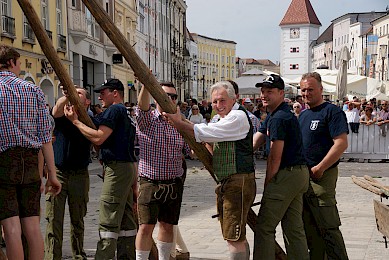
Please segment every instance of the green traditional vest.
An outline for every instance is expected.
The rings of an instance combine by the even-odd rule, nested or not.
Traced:
[[[213,166],[216,177],[218,181],[220,181],[229,176],[238,173],[250,173],[254,172],[253,145],[253,128],[252,123],[245,109],[240,105],[238,110],[244,111],[250,126],[250,129],[246,137],[243,139],[235,141],[215,142],[213,146]]]

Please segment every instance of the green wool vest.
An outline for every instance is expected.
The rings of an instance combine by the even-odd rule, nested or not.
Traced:
[[[253,145],[253,128],[252,123],[245,109],[241,106],[239,106],[239,110],[241,110],[245,112],[248,121],[250,125],[250,129],[248,133],[245,138],[237,141],[215,142],[213,146],[213,166],[216,177],[218,181],[220,181],[229,176],[234,174],[241,173],[250,173],[254,172]]]

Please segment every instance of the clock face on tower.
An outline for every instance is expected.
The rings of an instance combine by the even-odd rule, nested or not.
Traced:
[[[295,39],[300,37],[300,29],[298,28],[290,28],[290,37],[291,39]]]

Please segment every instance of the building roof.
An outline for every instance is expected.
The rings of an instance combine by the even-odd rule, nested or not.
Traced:
[[[236,64],[237,63],[241,60],[243,60],[246,64],[250,64],[255,65],[257,64],[265,66],[278,66],[271,61],[272,60],[266,59],[262,59],[244,58],[236,57],[235,60]]]
[[[292,0],[292,1],[285,15],[279,25],[282,26],[282,25],[305,24],[313,24],[321,26],[321,24],[309,0]]]
[[[206,39],[210,39],[210,40],[222,42],[236,44],[236,42],[230,40],[226,40],[222,39],[213,38],[206,36],[195,33],[191,33],[192,38],[193,36],[196,37],[201,37]]]
[[[333,24],[331,23],[325,31],[320,35],[316,41],[316,44],[327,43],[332,41],[333,39]]]

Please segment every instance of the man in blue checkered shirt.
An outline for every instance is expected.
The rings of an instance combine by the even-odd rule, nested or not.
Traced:
[[[30,259],[43,259],[44,252],[43,239],[40,230],[39,216],[40,212],[40,201],[43,171],[38,170],[38,153],[41,149],[48,168],[46,191],[57,195],[61,190],[61,185],[57,180],[54,161],[50,120],[43,92],[35,85],[18,78],[21,68],[20,55],[14,48],[4,45],[0,45],[0,168],[0,220],[4,230],[5,240],[7,247],[7,259],[23,259],[23,249],[21,237],[22,230],[27,240]]]

